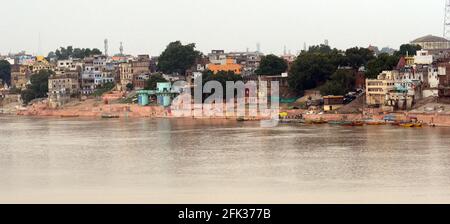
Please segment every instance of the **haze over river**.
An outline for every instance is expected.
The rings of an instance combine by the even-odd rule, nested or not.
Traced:
[[[450,203],[450,128],[431,128],[411,129],[386,126],[344,127],[324,125],[280,125],[274,128],[261,128],[258,122],[247,122],[177,119],[121,119],[45,118],[0,116],[0,203],[429,203]]]

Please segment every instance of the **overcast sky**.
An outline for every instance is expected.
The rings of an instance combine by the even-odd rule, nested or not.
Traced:
[[[0,0],[2,7],[0,11],[0,54],[25,50],[30,53],[46,54],[60,46],[86,47],[103,49],[103,40],[108,37],[110,52],[115,53],[119,52],[119,42],[123,40],[125,53],[158,55],[170,41],[180,40],[184,43],[196,43],[199,50],[206,53],[212,49],[237,50],[244,51],[248,48],[253,51],[259,41],[262,52],[282,54],[284,45],[294,53],[302,49],[305,42],[309,45],[323,43],[326,38],[333,47],[343,49],[355,46],[362,46],[366,47],[370,44],[381,47],[386,46],[396,48],[402,43],[408,42],[418,37],[430,34],[443,36],[444,0]]]

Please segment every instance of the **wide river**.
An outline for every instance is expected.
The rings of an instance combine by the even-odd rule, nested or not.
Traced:
[[[18,117],[0,117],[0,203],[396,203],[450,203],[450,128],[433,128],[411,129],[387,126],[367,127],[347,127],[295,125],[280,125],[274,128],[261,128],[258,122],[241,123],[230,121],[149,119],[120,119],[116,120]]]

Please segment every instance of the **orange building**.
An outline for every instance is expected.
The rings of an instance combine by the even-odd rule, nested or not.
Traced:
[[[232,58],[227,58],[224,64],[209,64],[208,63],[207,68],[215,74],[219,72],[220,71],[231,71],[239,75],[242,73],[242,65],[238,64],[236,64],[235,60],[231,59]]]

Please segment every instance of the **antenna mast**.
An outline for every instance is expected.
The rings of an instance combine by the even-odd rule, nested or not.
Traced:
[[[450,0],[445,0],[445,10],[444,27],[444,34],[443,36],[448,39],[450,38]]]
[[[104,42],[104,52],[105,56],[108,56],[108,39],[105,39]]]

